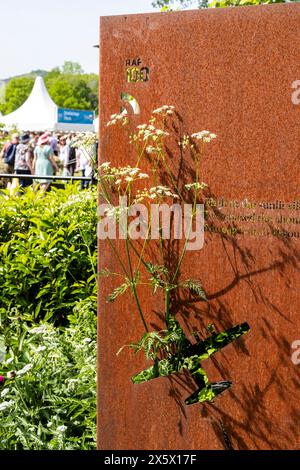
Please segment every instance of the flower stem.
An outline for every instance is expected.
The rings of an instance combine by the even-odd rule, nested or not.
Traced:
[[[126,239],[126,252],[129,264],[130,272],[130,277],[131,285],[132,289],[140,316],[143,324],[146,331],[147,332],[149,331],[143,314],[141,307],[136,289],[136,278],[133,277],[133,271],[131,259],[129,249],[129,242],[127,237]]]

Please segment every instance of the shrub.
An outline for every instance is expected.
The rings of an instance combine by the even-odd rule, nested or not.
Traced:
[[[95,448],[96,378],[96,209],[96,190],[79,191],[76,185],[67,185],[65,190],[53,189],[48,193],[28,189],[23,194],[11,196],[5,191],[0,191],[0,414],[0,449],[11,450],[63,450],[80,449],[87,450]]]
[[[29,321],[51,320],[57,324],[66,324],[67,316],[71,313],[75,303],[86,298],[95,299],[96,283],[96,193],[94,189],[80,192],[77,186],[69,185],[64,190],[54,189],[46,194],[29,189],[22,195],[8,196],[4,190],[0,196],[0,288],[1,292],[0,311],[3,316],[12,305],[17,308],[22,319]]]
[[[45,450],[95,449],[96,371],[96,324],[95,305],[90,301],[83,301],[76,305],[70,318],[70,326],[66,328],[59,328],[44,322],[33,328],[26,326],[15,313],[0,321],[0,353],[3,361],[2,366],[0,361],[0,374],[4,379],[0,385],[0,450]]]

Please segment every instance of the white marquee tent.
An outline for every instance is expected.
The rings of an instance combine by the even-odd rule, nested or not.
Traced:
[[[94,132],[94,124],[80,124],[69,122],[59,122],[58,113],[59,108],[50,97],[42,77],[37,77],[34,86],[30,95],[22,106],[15,111],[7,115],[1,117],[1,122],[7,127],[15,126],[19,129],[25,131],[67,131],[77,132],[87,131]],[[74,114],[78,112],[74,110]],[[73,111],[69,110],[72,114]]]

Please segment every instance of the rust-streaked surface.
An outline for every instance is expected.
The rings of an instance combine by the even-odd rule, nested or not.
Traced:
[[[299,79],[300,5],[276,5],[272,6],[110,17],[101,18],[100,59],[100,161],[111,160],[114,165],[134,164],[124,146],[124,139],[105,127],[110,115],[120,110],[120,92],[131,93],[141,105],[141,117],[135,116],[136,123],[145,121],[153,109],[164,104],[175,105],[182,118],[182,129],[189,133],[208,128],[219,136],[210,148],[203,163],[203,180],[208,183],[212,194],[233,201],[299,201],[300,170],[300,107],[291,103],[292,81]],[[117,357],[116,353],[121,346],[141,337],[143,330],[130,295],[123,296],[113,304],[106,304],[105,297],[112,289],[112,280],[101,279],[99,293],[98,441],[100,449],[225,449],[225,442],[220,426],[221,420],[235,449],[298,449],[300,445],[299,433],[300,407],[299,402],[300,368],[291,362],[291,343],[300,337],[299,303],[300,281],[300,239],[286,237],[256,236],[223,237],[216,234],[207,234],[204,249],[191,254],[184,266],[187,276],[201,278],[209,296],[209,304],[193,304],[189,324],[203,333],[206,325],[211,322],[224,328],[247,320],[252,329],[244,339],[216,354],[215,359],[203,363],[211,380],[232,379],[233,388],[222,395],[212,404],[186,407],[183,402],[189,392],[184,385],[163,378],[139,385],[132,385],[129,378],[146,365],[144,358],[127,350]],[[126,83],[126,59],[137,57],[150,69],[150,81]],[[116,263],[107,245],[100,243],[100,267],[115,267]],[[152,307],[145,291],[141,297],[151,316]],[[181,177],[187,176],[181,168]]]

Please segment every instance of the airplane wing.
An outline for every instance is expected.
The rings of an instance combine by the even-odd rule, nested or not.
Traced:
[[[202,341],[200,341],[193,345],[187,341],[186,346],[178,353],[164,359],[158,360],[150,367],[133,376],[131,380],[135,384],[142,383],[160,377],[168,376],[172,374],[180,372],[185,369],[189,370],[200,387],[198,391],[198,401],[206,395],[204,390],[209,387],[207,395],[215,396],[223,391],[232,384],[229,382],[219,382],[215,384],[209,384],[205,371],[201,367],[201,361],[207,359],[218,351],[238,338],[247,332],[250,328],[247,323],[242,323],[219,333],[214,333],[209,337]],[[196,397],[196,391],[186,400],[194,404]],[[206,398],[201,401],[205,401],[210,398]]]

